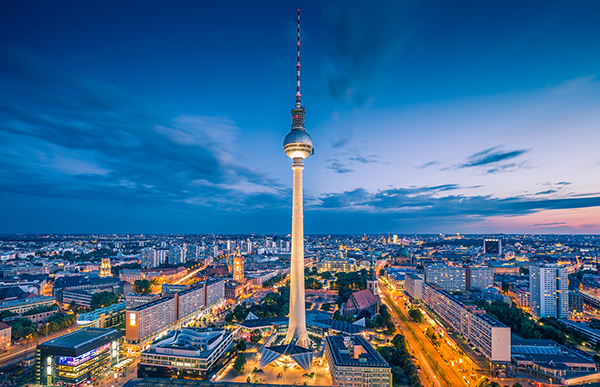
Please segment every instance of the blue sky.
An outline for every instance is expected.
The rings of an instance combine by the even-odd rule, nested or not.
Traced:
[[[375,6],[366,1],[181,2],[56,2],[4,1],[0,6],[0,206],[3,220],[0,232],[289,233],[291,222],[291,162],[282,151],[282,140],[289,129],[295,91],[296,9],[302,11],[302,100],[307,110],[306,126],[315,144],[315,154],[305,161],[305,233],[598,233],[600,229],[600,80],[600,4],[596,2],[380,2]]]

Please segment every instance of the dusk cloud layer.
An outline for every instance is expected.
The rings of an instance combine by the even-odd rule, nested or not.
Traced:
[[[594,48],[600,36],[600,4],[526,3],[423,4],[385,1],[376,7],[359,2],[309,2],[302,3],[302,101],[307,111],[307,127],[317,151],[305,161],[304,185],[306,233],[453,232],[600,232],[600,167],[596,145],[600,143],[600,82],[595,74],[600,66],[600,54]],[[290,127],[290,110],[295,103],[296,9],[282,2],[225,4],[184,1],[175,5],[151,1],[142,3],[109,1],[100,3],[40,3],[33,9],[25,2],[3,2],[0,7],[0,210],[4,219],[0,232],[221,232],[290,233],[292,164],[282,151],[282,141]]]

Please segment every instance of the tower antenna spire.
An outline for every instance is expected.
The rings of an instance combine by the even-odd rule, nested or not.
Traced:
[[[297,39],[297,66],[296,64],[297,72],[297,85],[296,102],[296,106],[301,106],[300,80],[300,71],[301,67],[300,60],[300,49],[301,45],[300,40],[300,9],[298,9],[298,16]]]

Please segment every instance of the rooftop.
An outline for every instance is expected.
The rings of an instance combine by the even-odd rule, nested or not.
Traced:
[[[349,337],[337,336],[326,336],[327,344],[331,350],[332,355],[336,366],[349,366],[372,367],[384,367],[389,368],[389,365],[383,358],[371,345],[368,341],[361,336],[353,336]],[[356,357],[351,356],[350,351],[351,346],[355,352],[358,347],[362,348],[361,353]]]
[[[67,348],[76,350],[99,340],[106,338],[111,338],[112,336],[119,337],[120,333],[113,329],[95,328],[84,328],[42,343],[38,346],[61,348]]]

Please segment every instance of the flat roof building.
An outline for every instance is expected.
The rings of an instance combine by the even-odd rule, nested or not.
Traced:
[[[141,358],[138,368],[138,377],[157,377],[168,378],[201,379],[209,378],[211,374],[217,371],[236,354],[231,333],[222,328],[183,328],[179,330],[173,331],[159,341],[153,343],[149,349],[141,353]]]
[[[327,336],[326,339],[324,358],[329,367],[332,378],[332,385],[335,387],[390,387],[392,384],[391,371],[391,367],[366,339],[359,335],[353,336]]]
[[[79,385],[104,373],[119,361],[119,356],[122,334],[115,329],[89,328],[84,328],[37,345],[35,361],[36,383],[43,385],[62,383],[69,385]]]
[[[126,338],[128,344],[137,344],[153,336],[176,323],[176,298],[162,298],[152,302],[126,311]]]

